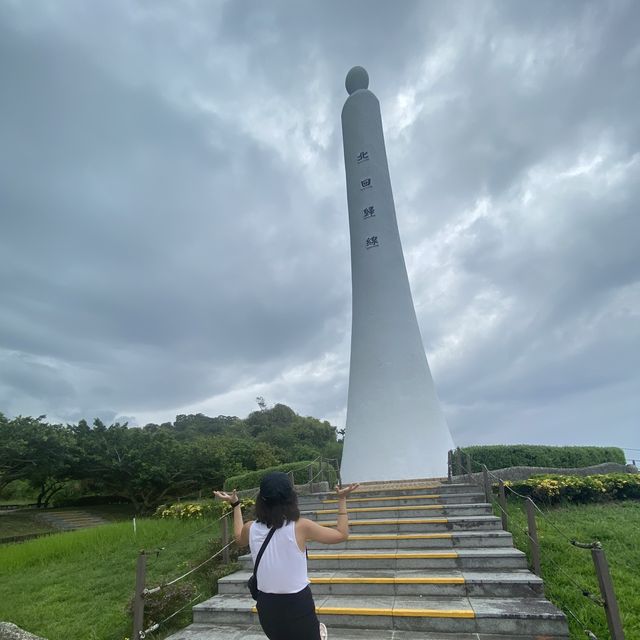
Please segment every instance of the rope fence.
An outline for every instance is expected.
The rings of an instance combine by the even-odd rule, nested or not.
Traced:
[[[162,626],[186,609],[203,596],[199,593],[191,600],[170,615],[144,629],[144,617],[145,599],[166,589],[187,578],[215,559],[222,556],[223,564],[230,564],[230,548],[235,542],[232,532],[233,513],[229,511],[202,527],[150,551],[141,550],[138,556],[136,568],[136,582],[133,605],[133,629],[132,640],[141,640],[153,634]],[[186,572],[162,584],[151,587],[146,587],[146,572],[148,559],[159,554],[168,548],[172,548],[197,535],[221,523],[221,541],[222,547],[211,556]],[[334,468],[338,479],[338,483],[341,487],[339,463],[337,459],[324,458],[320,456],[312,461],[288,472],[292,485],[294,485],[294,474],[309,469],[308,480],[309,490],[313,493],[314,485],[327,480],[327,465]],[[259,493],[259,489],[249,490],[245,497],[255,499]],[[202,491],[190,496],[181,496],[178,501],[197,497],[199,500],[202,496]],[[318,470],[314,474],[317,464]]]
[[[625,640],[617,601],[604,550],[600,541],[580,542],[557,525],[551,518],[533,499],[518,492],[484,465],[476,461],[468,453],[458,450],[448,452],[448,480],[452,484],[454,476],[466,475],[470,484],[478,484],[473,475],[473,464],[481,469],[483,479],[482,483],[487,503],[498,508],[504,530],[509,531],[509,515],[506,498],[507,491],[524,502],[527,523],[527,527],[523,532],[527,540],[534,573],[541,578],[541,547],[538,536],[536,516],[541,517],[545,523],[573,548],[591,551],[592,559],[600,592],[600,597],[591,590],[580,583],[551,557],[544,559],[589,601],[594,605],[605,610],[607,624],[612,640]],[[590,640],[599,640],[596,636],[578,616],[569,608],[564,609],[577,623]],[[494,500],[493,484],[490,479],[496,480],[498,498]],[[463,473],[454,474],[454,469]],[[462,462],[466,456],[466,465]]]
[[[173,613],[157,623],[155,623],[145,630],[139,632],[138,637],[141,639],[145,639],[147,635],[156,631],[164,624],[192,605],[202,597],[202,594],[197,594],[193,599],[188,602],[182,607]]]

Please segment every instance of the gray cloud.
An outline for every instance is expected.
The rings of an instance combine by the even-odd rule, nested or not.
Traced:
[[[612,443],[633,446],[639,401],[640,231],[638,216],[640,158],[638,6],[629,1],[556,4],[383,2],[317,3],[85,3],[71,0],[41,4],[37,12],[18,2],[0,6],[0,294],[0,411],[50,415],[53,419],[165,420],[184,410],[247,414],[257,394],[343,425],[347,390],[350,299],[348,236],[339,115],[344,98],[343,76],[352,64],[365,64],[381,102],[397,209],[420,324],[437,386],[456,439],[461,443],[517,441]]]

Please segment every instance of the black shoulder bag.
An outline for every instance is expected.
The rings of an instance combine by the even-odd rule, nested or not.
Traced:
[[[247,582],[247,586],[254,600],[256,600],[259,592],[257,581],[257,570],[262,556],[265,549],[275,532],[276,528],[272,527],[270,530],[261,547],[256,558],[252,575]]]

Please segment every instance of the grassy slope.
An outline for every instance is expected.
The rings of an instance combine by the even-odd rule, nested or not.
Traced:
[[[149,557],[147,585],[151,586],[182,574],[196,562],[202,561],[210,555],[214,537],[219,538],[217,523],[196,534],[207,523],[200,521],[187,522],[139,519],[136,537],[130,522],[106,525],[96,528],[54,535],[19,544],[0,546],[0,620],[11,621],[32,632],[52,640],[120,640],[131,635],[131,620],[125,610],[134,588],[136,559],[139,549],[166,547],[165,551]],[[204,568],[196,573],[203,595],[212,588]],[[188,624],[190,612],[186,611],[179,623]],[[187,539],[179,541],[183,536],[190,534]]]
[[[584,631],[568,612],[569,608],[599,638],[609,638],[604,610],[582,595],[571,579],[598,596],[600,595],[590,551],[577,548],[571,545],[552,525],[557,527],[570,538],[574,538],[582,542],[600,541],[605,549],[627,638],[640,638],[640,519],[640,503],[631,501],[613,503],[582,505],[569,505],[560,507],[544,508],[549,518],[537,517],[541,547],[542,569],[547,597],[566,613],[569,620],[572,639],[585,638]],[[517,547],[528,552],[528,539],[525,534],[526,520],[520,500],[509,501],[510,527]]]

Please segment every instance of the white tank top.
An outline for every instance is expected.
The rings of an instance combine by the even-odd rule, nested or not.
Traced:
[[[295,521],[285,523],[282,527],[277,529],[268,544],[261,558],[257,573],[258,589],[266,593],[297,593],[306,587],[309,583],[307,572],[307,566],[306,553],[299,548],[295,534]],[[252,522],[249,538],[251,555],[254,564],[260,549],[269,531],[269,527],[259,522]]]

